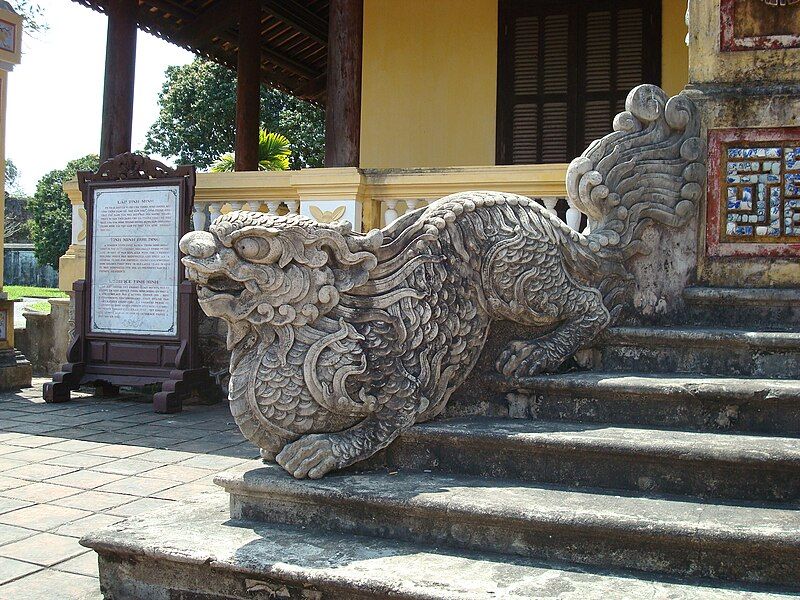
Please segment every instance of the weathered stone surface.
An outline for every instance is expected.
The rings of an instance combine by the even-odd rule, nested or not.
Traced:
[[[231,517],[311,527],[317,530],[337,531],[524,556],[665,573],[797,586],[800,563],[800,512],[788,509],[716,505],[651,497],[633,497],[510,481],[430,473],[386,473],[339,475],[324,480],[296,482],[274,465],[261,468],[220,474],[216,479],[231,495]]]
[[[800,379],[800,333],[791,331],[755,331],[702,327],[666,327],[662,328],[646,327],[612,327],[605,331],[598,345],[599,357],[597,367],[609,371],[623,371],[665,373],[697,373],[726,376],[765,377],[780,379]]]
[[[708,323],[715,323],[719,326],[762,328],[781,330],[800,328],[800,289],[748,288],[717,288],[689,287],[682,292],[686,303],[687,311],[684,317],[688,322],[697,324]]]
[[[496,387],[508,392],[504,406],[511,417],[550,420],[562,419],[590,423],[627,423],[636,425],[711,431],[733,431],[797,435],[800,431],[800,381],[769,379],[717,377],[688,374],[651,374],[591,371],[539,376],[518,382],[517,387],[502,383]]]
[[[597,571],[508,557],[500,561],[496,555],[431,548],[406,542],[327,533],[316,533],[294,527],[227,519],[225,504],[196,506],[136,518],[87,537],[81,542],[100,553],[102,587],[107,600],[160,600],[191,598],[207,600],[261,600],[283,598],[310,600],[353,600],[394,598],[412,600],[467,600],[553,598],[564,600],[596,600],[608,598],[669,598],[673,600],[788,600],[792,595],[689,582],[663,581],[628,572]]]
[[[655,493],[690,495],[709,498],[790,501],[800,498],[800,445],[796,438],[787,438],[651,429],[603,424],[583,424],[567,422],[472,418],[440,421],[417,426],[402,434],[373,465],[385,464],[394,469],[430,470],[484,477],[514,478],[526,481]]]
[[[384,229],[358,235],[345,223],[320,224],[308,217],[235,211],[217,218],[208,231],[190,232],[180,242],[188,277],[197,283],[200,304],[206,314],[228,322],[228,347],[232,349],[229,392],[232,412],[246,437],[297,478],[318,478],[372,456],[410,426],[436,417],[476,364],[493,321],[504,320],[541,330],[539,337],[513,340],[496,358],[495,366],[505,377],[525,377],[556,369],[620,315],[632,281],[625,263],[648,250],[642,233],[650,222],[678,228],[690,220],[705,183],[705,159],[696,107],[684,96],[669,98],[657,86],[643,85],[631,90],[610,134],[594,142],[567,170],[566,185],[572,206],[587,215],[590,230],[579,234],[529,197],[491,192],[468,192],[444,197],[426,208],[409,212]]]

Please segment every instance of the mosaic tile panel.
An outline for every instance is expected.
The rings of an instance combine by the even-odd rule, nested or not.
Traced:
[[[720,202],[721,222],[725,224],[721,236],[725,242],[800,242],[800,141],[767,144],[756,146],[733,143],[727,146],[721,156],[724,167],[721,190],[723,197]]]

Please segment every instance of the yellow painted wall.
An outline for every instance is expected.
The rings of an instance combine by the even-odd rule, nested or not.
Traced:
[[[361,147],[360,166],[364,168],[492,165],[495,161],[495,134],[497,38],[497,0],[365,0],[362,81]]]
[[[688,48],[685,42],[687,31],[685,20],[685,14],[688,0],[662,0],[662,87],[669,95],[674,95],[680,92],[688,82]]]
[[[498,0],[364,0],[364,22],[360,167],[365,168],[385,168],[495,165]],[[686,28],[684,21],[687,0],[662,0],[662,86],[670,95],[681,91],[688,80],[688,50],[685,44]]]

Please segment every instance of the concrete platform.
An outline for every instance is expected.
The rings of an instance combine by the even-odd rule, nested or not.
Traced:
[[[627,372],[604,372],[592,371],[539,376],[500,385],[499,389],[509,392],[507,400],[509,413],[512,417],[550,420],[563,419],[582,422],[604,423],[625,422],[639,425],[713,431],[736,431],[796,435],[800,434],[800,380],[705,376],[692,374],[662,374]]]
[[[297,527],[228,519],[227,505],[217,500],[214,504],[188,506],[137,517],[83,537],[81,543],[99,552],[101,567],[101,584],[106,600],[160,600],[176,598],[201,598],[205,600],[264,600],[268,599],[339,600],[392,599],[417,600],[484,600],[550,598],[565,600],[639,600],[645,598],[680,600],[789,600],[794,595],[693,581],[672,582],[626,572],[597,571],[483,553],[444,551],[401,541],[310,531]]]
[[[405,433],[371,464],[378,466],[384,464],[396,468],[467,474],[474,476],[507,478],[572,486],[595,487],[653,493],[690,495],[699,497],[771,501],[797,501],[800,497],[800,442],[797,438],[657,429],[628,425],[598,424],[520,419],[463,418],[437,421],[416,426]]]
[[[587,564],[671,574],[794,586],[800,591],[800,511],[784,507],[711,504],[666,498],[632,496],[503,480],[431,473],[381,472],[329,476],[321,480],[295,480],[276,465],[266,465],[258,469],[240,469],[219,474],[214,480],[231,494],[231,517],[309,527],[319,530],[386,537],[436,545]]]

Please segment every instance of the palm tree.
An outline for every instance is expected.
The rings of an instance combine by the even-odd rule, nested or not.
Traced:
[[[289,158],[291,154],[290,141],[281,134],[259,129],[259,155],[258,170],[267,171],[279,171],[289,169]],[[229,172],[235,170],[235,153],[225,153],[211,167],[211,172]]]

